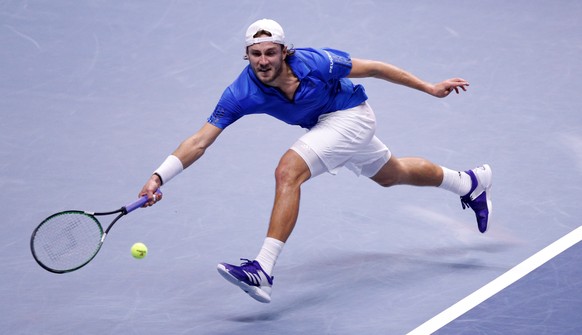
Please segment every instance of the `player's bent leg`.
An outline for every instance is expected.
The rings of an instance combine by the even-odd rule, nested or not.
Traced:
[[[386,187],[397,185],[436,186],[442,186],[444,174],[443,168],[423,158],[404,158],[398,159],[392,156],[388,162],[371,178],[380,185]],[[492,180],[492,171],[489,165],[485,165],[464,172],[471,178],[471,187],[467,194],[461,196],[461,200],[463,209],[471,208],[475,213],[479,231],[482,233],[486,232],[489,224],[489,218],[492,212],[491,192]]]
[[[311,174],[308,166],[298,153],[292,150],[288,150],[281,159],[275,172],[276,186],[275,198],[270,220],[267,236],[278,240],[284,242],[288,239],[295,225],[298,216],[300,197],[300,188],[302,184],[310,178]]]
[[[275,199],[268,230],[267,237],[282,242],[286,242],[294,227],[298,216],[301,184],[310,178],[311,174],[308,166],[298,153],[289,149],[281,159],[275,173],[276,181],[276,190]],[[247,260],[239,266],[223,263],[218,264],[217,271],[228,281],[239,287],[255,300],[265,303],[270,303],[273,278],[270,274],[266,272],[257,260]],[[266,264],[265,270],[270,271],[275,264]],[[272,256],[272,263],[276,260],[278,254]]]
[[[406,158],[398,158],[392,155],[390,159],[371,179],[383,187],[388,187],[396,185],[431,186],[437,186],[441,184],[443,179],[443,173],[441,167],[423,158],[416,158],[412,157]]]

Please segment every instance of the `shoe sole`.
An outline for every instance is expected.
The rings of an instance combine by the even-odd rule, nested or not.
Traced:
[[[229,271],[221,264],[218,264],[217,269],[220,275],[229,282],[239,287],[240,288],[251,297],[256,300],[262,303],[271,303],[271,297],[259,287],[249,285],[239,280],[235,277],[231,275]]]

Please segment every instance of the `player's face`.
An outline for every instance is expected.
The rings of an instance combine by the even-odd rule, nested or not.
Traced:
[[[247,50],[247,55],[251,66],[257,78],[267,85],[274,85],[276,80],[277,80],[282,72],[285,56],[283,47],[279,44],[271,42],[262,42],[249,46]]]

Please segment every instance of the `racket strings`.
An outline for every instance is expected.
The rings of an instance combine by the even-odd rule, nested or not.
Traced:
[[[101,226],[95,218],[82,212],[64,212],[47,219],[38,229],[34,237],[33,246],[36,259],[41,263],[54,270],[61,271],[71,270],[83,265],[93,258],[98,251],[100,246],[103,232]]]

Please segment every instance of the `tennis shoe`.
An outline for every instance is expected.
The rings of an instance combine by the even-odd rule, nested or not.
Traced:
[[[273,277],[267,274],[256,260],[240,259],[244,262],[239,266],[223,263],[218,264],[217,269],[220,274],[229,282],[239,287],[250,296],[257,301],[264,303],[269,303],[271,300],[271,294],[273,281]]]
[[[470,176],[472,183],[471,189],[467,195],[461,197],[461,201],[463,209],[469,208],[473,209],[475,213],[479,231],[484,234],[488,227],[489,218],[492,212],[491,192],[492,180],[492,171],[489,165],[486,164],[471,170],[464,171]]]

